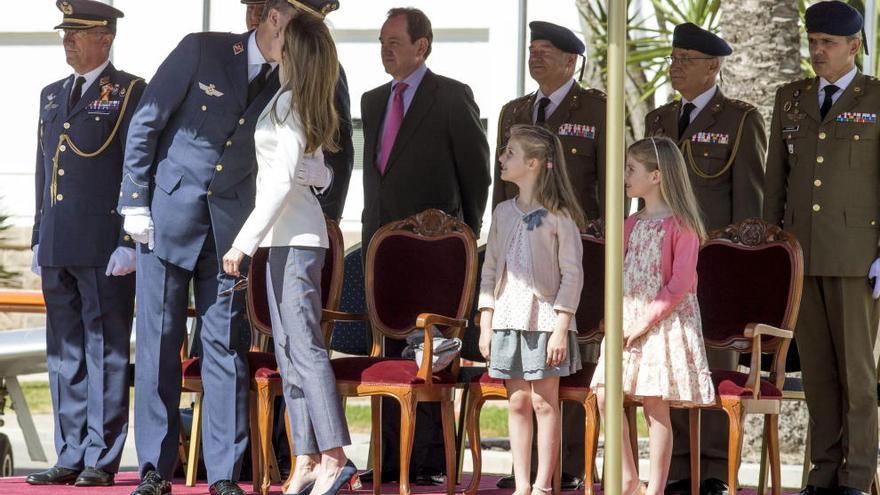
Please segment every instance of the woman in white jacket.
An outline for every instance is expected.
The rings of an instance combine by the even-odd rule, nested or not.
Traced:
[[[268,246],[267,284],[276,355],[293,432],[296,467],[295,476],[288,493],[335,494],[343,485],[352,483],[357,478],[357,470],[344,454],[342,447],[350,444],[349,432],[320,329],[321,299],[321,272],[328,242],[325,220],[314,190],[328,187],[331,181],[331,171],[324,165],[322,149],[338,150],[339,119],[334,106],[335,83],[338,77],[338,64],[335,46],[328,29],[319,17],[303,13],[296,16],[272,41],[267,58],[280,61],[281,87],[262,113],[254,131],[258,165],[256,205],[223,260],[224,272],[239,277],[239,267],[245,255],[252,256],[259,246]]]

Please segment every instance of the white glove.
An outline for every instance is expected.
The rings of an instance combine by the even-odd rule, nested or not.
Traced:
[[[123,208],[124,221],[123,228],[132,238],[135,242],[143,244],[148,244],[149,249],[153,250],[154,236],[154,229],[152,219],[148,210],[144,211],[127,211]]]
[[[314,187],[318,189],[323,189],[329,186],[332,180],[332,171],[325,165],[323,152],[320,149],[311,155],[306,155],[297,165],[294,172],[295,182],[300,185]]]
[[[32,259],[31,270],[36,276],[41,276],[41,268],[38,262],[38,256],[39,244],[35,244],[32,249],[33,254]]]
[[[880,298],[880,258],[877,258],[872,264],[869,270],[868,277],[869,279],[873,279],[873,298],[876,299]]]
[[[105,273],[106,276],[123,276],[136,271],[136,253],[134,249],[122,246],[118,246],[111,255]]]

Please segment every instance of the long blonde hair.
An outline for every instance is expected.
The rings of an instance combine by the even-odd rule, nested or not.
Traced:
[[[582,231],[586,226],[586,218],[574,192],[569,178],[564,154],[561,143],[557,136],[543,127],[539,126],[518,124],[511,127],[509,142],[516,141],[522,148],[526,159],[538,159],[540,164],[535,193],[537,202],[549,211],[556,214],[564,213],[570,216]]]
[[[335,107],[335,92],[339,71],[338,57],[334,41],[327,27],[321,19],[306,13],[297,13],[291,20],[284,31],[284,43],[282,51],[282,63],[285,68],[285,78],[281,83],[282,91],[289,90],[292,94],[290,111],[297,114],[303,127],[306,139],[306,153],[314,153],[320,146],[326,151],[339,151],[338,139],[340,132],[340,120]]]
[[[628,152],[629,157],[643,165],[650,173],[659,169],[661,178],[660,183],[661,196],[672,211],[674,217],[681,223],[695,232],[702,242],[707,238],[706,230],[702,218],[701,211],[696,200],[688,175],[684,158],[675,142],[665,137],[651,137],[637,141],[630,146]]]

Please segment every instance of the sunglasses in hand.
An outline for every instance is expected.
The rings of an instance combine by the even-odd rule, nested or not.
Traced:
[[[247,289],[248,285],[248,277],[242,277],[234,283],[231,287],[220,292],[218,296],[230,296],[235,292]]]

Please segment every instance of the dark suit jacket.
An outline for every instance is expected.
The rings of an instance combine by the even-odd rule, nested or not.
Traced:
[[[40,118],[35,172],[36,190],[36,212],[31,245],[39,244],[39,265],[44,266],[89,266],[104,267],[117,246],[134,247],[133,241],[122,231],[122,220],[116,209],[122,176],[124,150],[129,125],[145,86],[142,79],[114,68],[112,62],[89,87],[78,103],[68,112],[67,105],[74,82],[72,75],[42,89],[40,100]]]
[[[428,70],[417,90],[405,116],[391,152],[384,176],[379,173],[376,164],[376,153],[392,83],[387,83],[364,94],[361,101],[365,143],[364,160],[364,209],[362,217],[362,237],[364,247],[378,228],[389,222],[401,219],[429,208],[438,208],[462,219],[478,237],[491,183],[488,142],[479,120],[479,109],[468,86],[452,79],[437,75]]]
[[[336,152],[324,152],[325,164],[333,170],[333,180],[329,189],[319,197],[320,204],[325,215],[337,222],[341,219],[348,190],[353,166],[354,153],[352,137],[353,132],[351,118],[349,89],[345,72],[340,64],[339,69],[339,78],[337,82],[335,96],[335,106],[339,116],[340,122],[338,145],[341,149]]]

